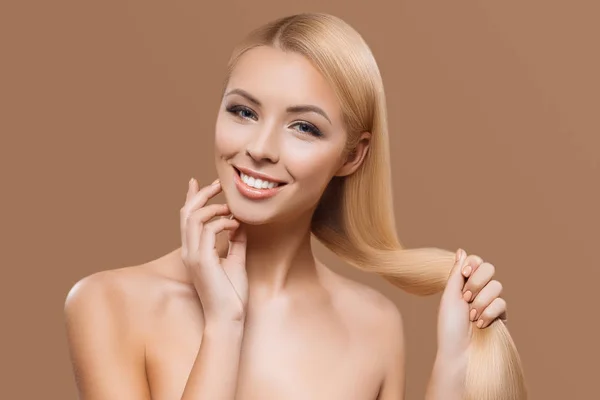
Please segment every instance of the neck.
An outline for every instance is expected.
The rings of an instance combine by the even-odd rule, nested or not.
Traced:
[[[260,225],[244,225],[247,237],[246,264],[250,298],[257,300],[266,300],[282,294],[288,294],[297,289],[301,292],[312,284],[318,283],[319,275],[323,270],[313,255],[311,243],[310,222],[311,217],[304,217],[292,222]],[[178,248],[164,257],[173,261],[168,264],[175,265],[174,276],[189,282],[189,275],[181,260],[181,248]],[[221,256],[226,257],[226,246]],[[221,239],[229,234],[225,231]]]
[[[312,252],[310,228],[310,217],[293,223],[258,225],[245,225],[248,240],[246,255],[246,265],[250,294],[252,298],[262,298],[275,296],[283,292],[287,292],[296,288],[306,286],[317,279],[317,264]]]

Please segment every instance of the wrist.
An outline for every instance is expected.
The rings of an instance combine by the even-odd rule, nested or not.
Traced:
[[[468,357],[466,353],[465,354],[449,356],[438,352],[436,355],[434,363],[434,369],[444,373],[446,375],[459,375],[466,374],[466,371],[468,363]]]
[[[449,400],[462,400],[464,397],[464,393],[466,378],[467,364],[468,360],[466,356],[456,357],[448,357],[442,354],[437,354],[435,360],[428,386],[426,400],[436,400],[440,399]]]
[[[244,326],[246,317],[246,313],[244,309],[240,307],[230,307],[226,306],[214,307],[205,307],[202,302],[205,325],[229,328],[228,327]]]
[[[233,334],[234,335],[240,334],[244,332],[245,319],[220,319],[218,320],[209,320],[205,321],[204,331],[204,335],[225,336]]]

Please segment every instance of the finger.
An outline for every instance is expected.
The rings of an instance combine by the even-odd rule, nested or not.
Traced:
[[[225,204],[210,204],[212,205],[205,206],[193,212],[187,220],[186,233],[191,231],[191,229],[197,229],[197,233],[193,233],[194,237],[188,243],[190,249],[198,248],[199,244],[198,240],[199,240],[204,225],[215,217],[229,214],[229,207]]]
[[[199,190],[199,185],[196,179],[195,178],[191,178],[188,184],[188,190],[186,196],[186,202],[194,196]],[[209,185],[206,186],[209,186],[215,184],[220,180],[218,178]]]
[[[194,194],[198,192],[199,188],[199,184],[195,178],[191,178],[189,182],[188,183],[188,190],[186,198],[187,199],[191,198]],[[218,178],[209,185],[206,186],[209,186],[215,184],[220,180]]]
[[[179,211],[179,227],[181,231],[181,245],[185,247],[185,226],[183,223],[183,214],[185,206],[190,199],[191,199],[194,194],[194,190],[193,187],[195,184],[196,180],[192,177],[188,183],[188,190],[185,196],[185,202]]]
[[[219,216],[225,216],[231,213],[227,204],[211,204],[203,207],[192,212],[196,220],[203,224],[209,222],[213,218]]]
[[[180,210],[180,231],[182,243],[182,256],[186,257],[190,250],[189,243],[197,243],[199,236],[196,236],[190,240],[188,240],[188,232],[187,228],[192,212],[198,209],[200,204],[204,205],[209,198],[217,194],[220,189],[218,184],[219,180],[215,180],[212,184],[205,187],[201,191],[204,195],[204,197],[200,196],[196,196],[198,193],[198,183],[193,177],[189,182],[186,202]],[[196,246],[192,246],[194,249]]]
[[[230,236],[230,244],[227,259],[234,259],[239,262],[245,265],[246,257],[247,238],[245,228],[241,223],[239,226]]]
[[[182,246],[182,256],[185,257],[187,253],[186,235],[185,228],[184,218],[185,210],[185,206],[192,197],[194,193],[194,189],[193,187],[195,184],[195,179],[191,178],[188,183],[188,189],[186,195],[186,201],[180,210],[180,230]]]
[[[454,293],[461,297],[462,294],[462,289],[464,285],[465,280],[461,273],[461,269],[464,263],[467,256],[465,251],[462,249],[458,249],[456,254],[455,263],[450,273],[446,286],[445,292],[448,291],[454,295]]]
[[[497,318],[501,318],[506,312],[506,303],[503,298],[497,297],[499,298],[494,299],[490,305],[485,308],[478,320],[477,325],[480,328],[484,328],[486,327]]]
[[[476,255],[473,254],[468,256],[464,264],[463,269],[463,275],[468,278],[474,271],[476,271],[483,262],[482,258]]]
[[[218,179],[211,184],[204,187],[198,190],[197,182],[192,185],[190,198],[185,202],[184,208],[191,212],[204,206],[205,206],[209,199],[215,196],[220,192],[222,188]]]
[[[491,281],[495,273],[495,268],[491,263],[484,262],[473,272],[471,274],[464,286],[463,293],[465,296],[465,298],[470,297],[468,301],[469,301],[476,297],[486,284],[487,284]],[[467,292],[472,293],[469,297]]]
[[[496,280],[492,280],[484,287],[474,299],[471,304],[470,317],[470,321],[476,321],[477,319],[484,309],[488,307],[492,303],[494,299],[498,298],[501,294],[503,289],[502,284]]]
[[[206,256],[210,255],[214,259],[218,260],[218,254],[215,247],[216,241],[216,235],[224,230],[234,230],[239,226],[239,222],[235,219],[219,218],[204,225],[201,236],[199,250],[202,254]]]
[[[192,186],[194,183],[195,179],[193,178],[191,178],[188,183],[188,190],[186,194],[186,203],[193,195]]]

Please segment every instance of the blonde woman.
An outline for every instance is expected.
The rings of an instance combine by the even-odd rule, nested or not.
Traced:
[[[401,314],[393,303],[376,290],[338,275],[314,257],[310,241],[311,233],[345,261],[358,268],[380,274],[404,290],[417,294],[443,293],[439,311],[437,355],[427,390],[427,399],[525,399],[525,392],[519,357],[505,327],[506,303],[500,296],[502,285],[493,278],[494,266],[460,249],[455,253],[439,249],[403,249],[394,227],[385,98],[377,63],[360,35],[343,21],[327,14],[306,13],[279,19],[252,32],[233,52],[216,121],[214,154],[218,179],[208,186],[191,179],[180,215],[182,247],[147,264],[101,272],[82,279],[70,290],[65,307],[70,350],[80,396],[83,400],[102,399],[196,399],[401,400],[405,394],[405,347]],[[209,200],[222,191],[226,204],[209,204]]]

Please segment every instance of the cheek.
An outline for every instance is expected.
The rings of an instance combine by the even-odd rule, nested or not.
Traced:
[[[228,157],[233,155],[243,147],[243,143],[242,141],[244,137],[242,125],[233,123],[224,119],[218,119],[215,129],[215,149],[217,157]]]
[[[315,188],[315,190],[320,190],[322,186],[326,185],[335,171],[338,155],[335,149],[315,143],[311,143],[304,146],[296,141],[295,146],[287,147],[294,150],[285,153],[285,164],[296,181],[300,182],[304,185],[306,189]]]

